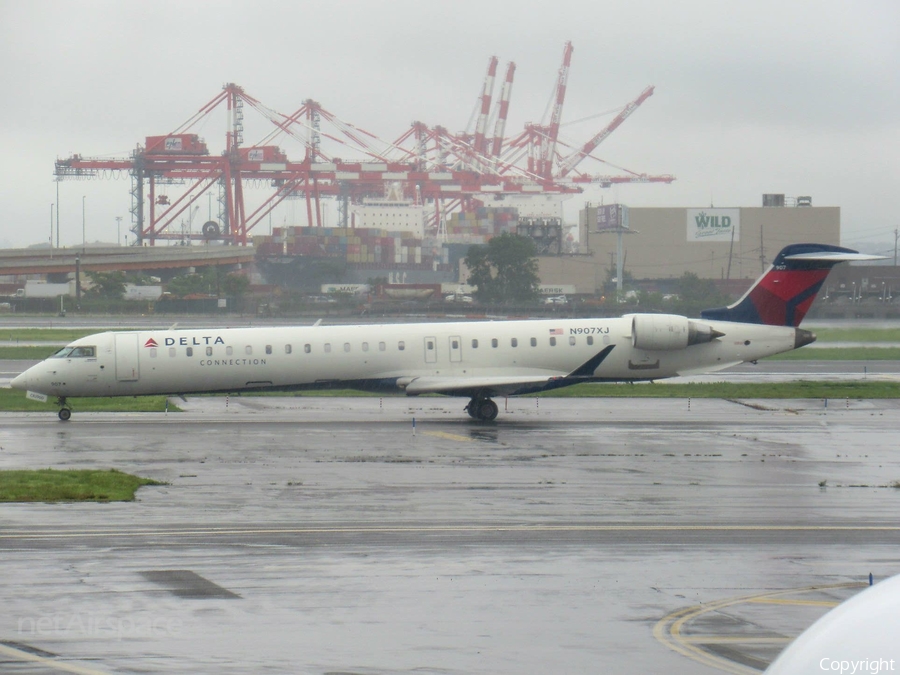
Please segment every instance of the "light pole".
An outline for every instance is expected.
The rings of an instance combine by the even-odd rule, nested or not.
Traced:
[[[51,203],[50,208],[50,226],[49,241],[50,253],[51,259],[53,254],[53,221],[54,205],[55,204]]]
[[[86,196],[83,195],[82,200],[82,205],[83,227],[83,240],[82,253],[85,254],[86,244],[86,225],[85,208],[85,204]]]
[[[56,182],[56,248],[59,249],[60,240],[59,223],[59,187],[60,179],[61,178],[57,177]]]
[[[115,219],[117,223],[117,245],[121,245],[120,242],[120,226],[121,222],[124,218],[120,216],[116,216]]]

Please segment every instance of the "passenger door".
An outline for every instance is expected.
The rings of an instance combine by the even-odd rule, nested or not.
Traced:
[[[133,381],[139,380],[139,339],[137,334],[122,333],[115,335],[115,339],[116,377],[118,382]]]
[[[424,357],[426,363],[437,363],[437,342],[435,337],[424,337]]]
[[[461,336],[449,336],[449,351],[451,364],[461,362]]]

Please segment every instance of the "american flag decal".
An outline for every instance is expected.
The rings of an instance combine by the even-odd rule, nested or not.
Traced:
[[[147,348],[153,348],[158,347],[158,344],[152,337],[145,342],[144,347]]]
[[[552,335],[563,335],[563,329],[559,328],[551,328],[549,331],[551,336]]]

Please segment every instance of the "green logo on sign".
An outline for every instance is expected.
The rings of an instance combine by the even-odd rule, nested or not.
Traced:
[[[722,231],[731,228],[731,216],[709,216],[704,212],[700,212],[695,218],[695,222],[698,230],[707,230]]]

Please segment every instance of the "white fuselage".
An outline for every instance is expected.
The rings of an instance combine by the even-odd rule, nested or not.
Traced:
[[[631,317],[337,326],[274,327],[108,332],[87,336],[68,346],[94,348],[50,358],[29,369],[13,381],[13,387],[58,397],[115,396],[291,389],[340,386],[421,393],[412,383],[430,381],[431,391],[472,396],[462,383],[483,381],[485,390],[515,395],[518,381],[564,378],[609,347],[613,347],[588,377],[601,381],[649,380],[715,370],[791,350],[796,346],[796,329],[789,327],[706,321],[721,336],[704,343],[675,349],[649,350],[633,347]]]

